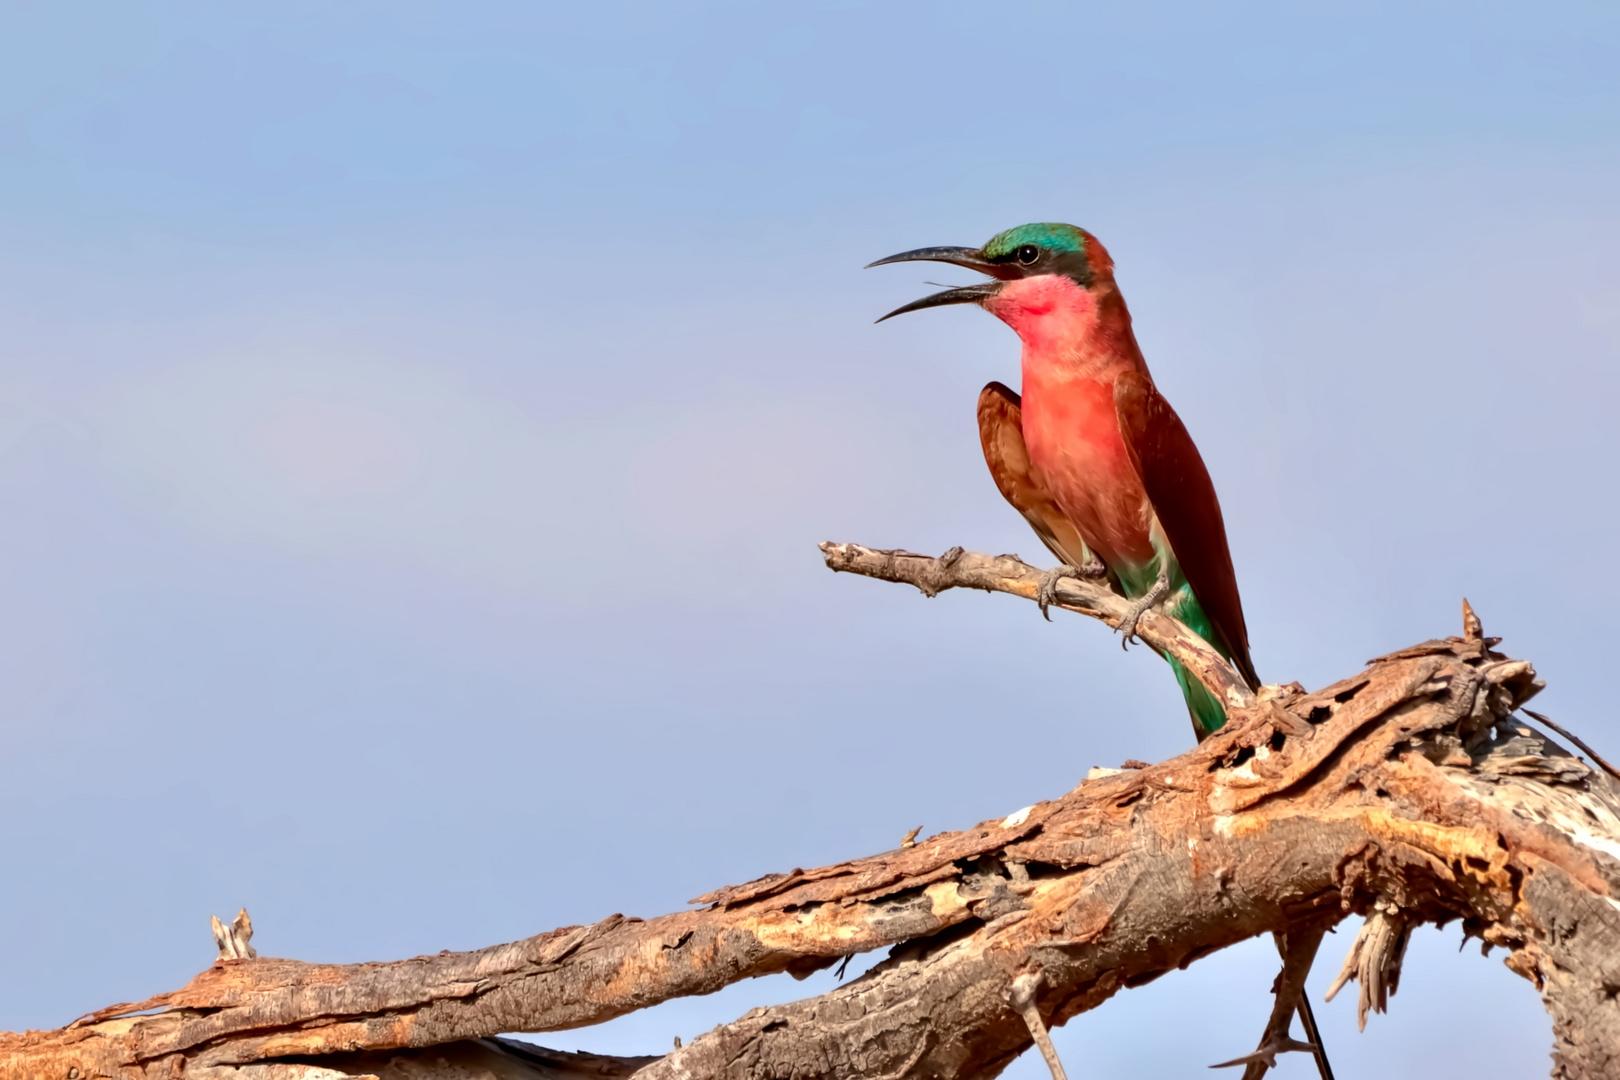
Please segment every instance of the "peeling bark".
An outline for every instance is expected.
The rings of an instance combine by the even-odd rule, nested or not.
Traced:
[[[1030,1007],[1048,1027],[1231,944],[1265,932],[1308,938],[1354,914],[1379,916],[1352,968],[1374,1008],[1399,971],[1394,929],[1461,919],[1467,932],[1508,951],[1508,966],[1537,986],[1553,1019],[1555,1077],[1620,1075],[1620,787],[1513,713],[1541,687],[1530,664],[1501,655],[1470,615],[1463,634],[1380,657],[1361,673],[1311,694],[1294,685],[1249,693],[1215,652],[1171,618],[1151,612],[1139,624],[1145,642],[1180,659],[1229,706],[1230,724],[1192,750],[1161,764],[1100,775],[1057,800],[869,858],[763,878],[698,898],[701,909],[644,920],[619,916],[477,951],[361,965],[322,965],[275,958],[223,959],[177,991],[101,1010],[56,1031],[0,1034],[0,1077],[309,1080],[342,1075],[529,1080],[534,1077],[937,1078],[992,1076],[1031,1045]],[[807,973],[880,946],[891,955],[864,976],[819,997],[749,1013],[656,1060],[567,1055],[492,1038],[500,1032],[567,1030],[764,973]],[[924,588],[981,587],[1033,599],[1040,572],[1011,557],[953,553],[937,558],[825,544],[829,566]],[[1116,622],[1124,603],[1104,588],[1067,580],[1058,587],[1062,606]]]

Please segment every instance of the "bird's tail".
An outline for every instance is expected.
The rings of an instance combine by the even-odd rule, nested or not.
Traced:
[[[1223,705],[1173,657],[1166,657],[1183,692],[1197,739],[1201,741],[1222,727],[1227,719]]]
[[[1196,737],[1200,742],[1221,728],[1227,720],[1223,704],[1206,689],[1173,657],[1166,656],[1184,696],[1195,730]],[[1230,660],[1226,649],[1222,646],[1210,620],[1190,588],[1183,586],[1178,592],[1174,613],[1191,629]]]

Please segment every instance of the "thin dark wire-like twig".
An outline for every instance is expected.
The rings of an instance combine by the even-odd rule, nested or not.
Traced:
[[[1523,712],[1569,740],[1588,755],[1595,763],[1616,780],[1620,780],[1620,770],[1618,770],[1577,736],[1562,727],[1544,715],[1525,708]]]

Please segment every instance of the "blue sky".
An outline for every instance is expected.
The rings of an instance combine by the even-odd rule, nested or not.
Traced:
[[[0,1028],[56,1026],[91,1008],[176,986],[211,960],[206,916],[250,908],[265,953],[339,962],[475,947],[617,912],[657,915],[716,885],[891,847],[909,827],[958,828],[1068,790],[1091,765],[1176,754],[1190,738],[1172,678],[1145,649],[1123,654],[1103,628],[996,596],[921,597],[821,568],[817,540],[1044,554],[983,473],[971,410],[985,380],[1016,381],[1016,341],[992,318],[961,308],[871,325],[941,272],[860,266],[911,246],[975,243],[1024,220],[1073,220],[1109,244],[1153,372],[1198,439],[1222,495],[1261,675],[1321,685],[1382,651],[1457,630],[1461,597],[1550,681],[1541,706],[1600,746],[1620,747],[1607,680],[1619,587],[1604,567],[1620,536],[1611,480],[1620,445],[1611,417],[1620,335],[1620,19],[1612,5],[1091,6],[1060,4],[54,4],[7,4],[0,72],[0,843],[10,874],[0,902]],[[1544,1068],[1549,1025],[1531,988],[1445,931],[1420,937],[1393,1013],[1355,1035],[1353,996],[1321,1009],[1345,1074],[1518,1076]],[[1057,1033],[1060,1050],[1098,1071],[1181,1072],[1246,1050],[1267,1013],[1271,945],[1256,942],[1120,998]],[[760,1003],[827,989],[825,974],[806,984],[766,981],[542,1042],[651,1053]],[[1463,1047],[1431,1037],[1484,1013]],[[1349,937],[1328,940],[1318,994]]]

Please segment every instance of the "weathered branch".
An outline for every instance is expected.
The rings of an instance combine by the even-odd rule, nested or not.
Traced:
[[[278,1080],[364,1073],[420,1077],[483,1070],[498,1076],[704,1077],[961,1078],[992,1075],[1031,1044],[1031,1029],[1014,999],[1049,1027],[1216,950],[1261,933],[1314,933],[1352,914],[1382,910],[1408,925],[1461,919],[1466,931],[1509,951],[1509,967],[1534,982],[1553,1016],[1559,1076],[1601,1077],[1620,1069],[1620,787],[1510,714],[1540,688],[1530,664],[1503,657],[1477,629],[1382,657],[1361,674],[1313,693],[1281,687],[1244,699],[1172,619],[1146,616],[1141,636],[1221,688],[1233,721],[1193,750],[1161,764],[1098,777],[1062,797],[964,831],[938,834],[896,851],[810,871],[797,870],[708,894],[701,909],[643,921],[619,916],[488,949],[381,964],[321,965],[266,958],[220,961],[179,991],[100,1011],[57,1031],[0,1035],[0,1077]],[[576,1057],[490,1040],[497,1032],[565,1030],[763,973],[813,971],[851,953],[890,946],[890,956],[865,975],[821,997],[753,1012],[655,1060]],[[963,554],[948,560],[830,546],[828,562],[893,580],[995,589],[1033,598],[1035,572],[1012,558]],[[1062,604],[1106,620],[1120,614],[1113,594],[1068,581],[1059,587]],[[1017,978],[1040,970],[1035,997],[1012,996]]]
[[[1043,573],[1012,555],[991,556],[953,548],[937,558],[899,550],[879,550],[852,544],[824,543],[820,546],[829,569],[912,585],[930,597],[955,587],[1006,593],[1035,601]],[[1151,608],[1138,622],[1137,635],[1152,648],[1175,657],[1230,711],[1254,707],[1256,699],[1222,655],[1178,620]],[[1057,607],[1094,617],[1117,629],[1128,610],[1128,601],[1102,584],[1065,577],[1056,584]]]

